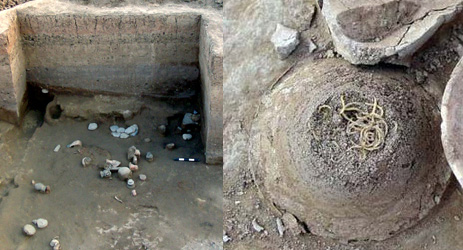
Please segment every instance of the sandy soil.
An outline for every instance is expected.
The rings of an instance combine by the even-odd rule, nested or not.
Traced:
[[[165,117],[160,113],[147,107],[132,120],[126,122],[109,118],[99,122],[99,128],[95,131],[88,131],[87,126],[90,121],[79,121],[67,119],[51,127],[46,123],[36,129],[36,125],[40,125],[40,115],[36,112],[32,111],[26,116],[23,129],[18,132],[10,129],[0,135],[2,139],[8,137],[19,143],[13,143],[9,140],[1,140],[2,149],[7,149],[2,157],[8,160],[7,151],[13,163],[0,166],[2,173],[2,184],[0,188],[0,235],[1,249],[48,249],[52,237],[59,236],[63,249],[222,249],[220,230],[222,226],[222,166],[210,166],[203,163],[176,162],[171,159],[178,157],[195,157],[203,160],[202,146],[198,132],[193,132],[194,140],[186,142],[181,139],[181,134],[170,133],[164,138],[154,129],[159,125],[152,121]],[[107,157],[121,161],[123,165],[128,165],[127,150],[132,144],[140,149],[143,157],[139,164],[140,170],[134,174],[138,196],[133,197],[126,184],[115,176],[111,179],[100,179],[98,166],[82,168],[81,159],[85,156],[90,156],[98,161],[102,161]],[[140,133],[136,136],[125,140],[112,137],[108,126],[114,124],[127,126],[135,123],[139,125]],[[22,227],[36,218],[46,218],[49,222],[48,228],[40,229],[33,237],[26,237],[22,232]],[[31,184],[32,180],[51,186],[51,194],[44,194],[36,192]],[[79,138],[84,143],[82,148],[66,148],[67,144]],[[155,155],[155,162],[149,163],[143,158],[147,150]],[[165,143],[176,142],[177,149],[170,151],[164,149]],[[187,107],[180,101],[176,110],[191,111],[192,107]],[[173,131],[180,119],[171,119],[169,130]],[[138,178],[139,173],[147,175],[147,181],[141,182]],[[62,146],[58,153],[52,151],[58,143]],[[115,196],[121,199],[123,203],[116,201]],[[150,138],[151,142],[145,142],[144,138]],[[21,152],[14,155],[10,152]]]

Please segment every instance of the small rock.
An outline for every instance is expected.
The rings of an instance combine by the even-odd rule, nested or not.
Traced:
[[[434,197],[434,202],[437,204],[441,203],[440,202],[440,196],[436,195]]]
[[[48,225],[48,221],[46,219],[40,218],[36,220],[34,220],[31,222],[37,226],[37,228],[41,229],[47,227]]]
[[[127,167],[120,167],[118,171],[118,175],[121,180],[125,180],[129,178],[132,174],[131,170]]]
[[[125,133],[127,134],[131,134],[138,131],[138,125],[135,124],[130,126],[126,129],[125,128]]]
[[[54,148],[54,152],[58,152],[60,150],[61,146],[62,145],[58,145]]]
[[[61,250],[60,243],[58,239],[57,238],[56,236],[50,243],[50,245],[53,249],[54,250]]]
[[[292,235],[296,236],[302,234],[307,233],[307,231],[305,229],[297,220],[293,215],[289,213],[285,213],[282,217],[282,222],[284,223],[285,227]]]
[[[146,138],[145,137],[144,142],[148,143],[152,141],[151,140],[150,138]]]
[[[173,150],[175,148],[175,144],[173,143],[168,143],[166,146],[167,149],[169,150]]]
[[[187,141],[191,140],[193,136],[190,134],[183,134],[182,136],[183,140]]]
[[[32,236],[36,233],[36,229],[31,225],[30,224],[26,224],[23,228],[23,232],[28,236]]]
[[[125,128],[121,127],[120,127],[115,131],[119,133],[124,133],[125,132]]]
[[[256,230],[258,232],[262,232],[264,229],[264,227],[263,227],[257,223],[256,217],[254,220],[253,218],[252,225],[255,231]]]
[[[112,170],[115,169],[121,165],[121,162],[116,160],[114,160],[106,159],[105,166],[105,168]]]
[[[102,171],[100,171],[100,177],[103,178],[107,178],[111,177],[112,174],[110,169],[105,169]]]
[[[147,152],[146,155],[146,159],[149,163],[150,162],[154,161],[154,156],[151,152]]]
[[[122,112],[122,117],[123,115],[124,120],[128,120],[132,119],[134,115],[132,111],[128,110],[126,110]]]
[[[137,170],[139,169],[138,165],[137,165],[130,163],[129,164],[129,169],[133,172],[139,171]]]
[[[335,57],[334,51],[330,49],[331,50],[327,50],[325,54],[326,59],[327,58],[331,58]]]
[[[117,132],[113,132],[111,133],[113,137],[120,138],[121,134],[122,133]]]
[[[309,41],[308,47],[309,49],[309,53],[313,53],[318,47],[310,38]]]
[[[223,242],[226,243],[232,240],[227,234],[224,234],[223,237]]]
[[[43,89],[41,90],[43,94],[48,94],[49,92],[49,90],[45,89]]]
[[[69,148],[74,148],[72,147],[82,146],[82,142],[80,140],[76,140],[72,142],[72,143],[66,146]]]
[[[90,123],[88,126],[88,130],[93,131],[97,129],[98,127],[97,123]]]
[[[279,233],[280,237],[283,237],[285,229],[284,225],[283,224],[281,219],[279,218],[277,218],[276,221],[278,233]]]
[[[182,121],[182,126],[185,127],[191,125],[195,125],[195,123],[192,119],[192,115],[194,114],[191,113],[186,113],[184,116],[183,120]]]
[[[90,165],[92,161],[93,160],[89,157],[85,157],[82,159],[82,163],[83,167],[86,167]]]
[[[110,126],[111,133],[112,132],[118,132],[116,131],[120,128],[116,125],[114,125]]]
[[[45,186],[44,184],[40,183],[35,183],[34,186],[35,190],[43,193],[49,193],[51,190],[49,186]]]
[[[132,190],[131,192],[132,196],[135,196],[133,197],[137,196],[137,194],[136,190]]]
[[[167,131],[167,127],[164,125],[160,125],[158,128],[158,129],[161,134],[161,135],[165,135]]]
[[[191,118],[193,122],[199,122],[200,120],[200,114],[198,113],[196,113],[192,115]]]
[[[129,135],[125,133],[121,133],[120,136],[121,139],[125,139],[129,137]]]
[[[141,174],[140,173],[139,178],[141,181],[145,181],[147,178],[147,176],[143,174]]]
[[[278,56],[280,60],[286,59],[295,49],[299,43],[299,33],[295,30],[284,26],[278,23],[275,31],[271,38],[271,42],[273,43]]]
[[[138,162],[138,158],[140,155],[140,151],[134,146],[130,146],[127,152],[127,159],[134,164],[137,164]]]
[[[457,215],[455,217],[454,215],[454,219],[457,221],[460,221],[462,219]]]
[[[128,179],[127,182],[127,187],[131,189],[135,187],[135,183],[133,179]]]

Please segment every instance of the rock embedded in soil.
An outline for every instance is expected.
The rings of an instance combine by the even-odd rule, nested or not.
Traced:
[[[50,187],[45,185],[41,183],[35,183],[34,185],[34,189],[37,191],[44,193],[49,193],[51,189],[50,188]]]
[[[29,224],[26,224],[23,228],[23,232],[28,236],[32,236],[36,233],[36,229],[34,228],[35,227]]]
[[[191,140],[193,136],[190,134],[183,134],[182,136],[183,140],[187,141]]]
[[[296,66],[274,90],[262,96],[259,114],[252,122],[250,143],[248,154],[255,181],[265,198],[283,210],[296,216],[314,234],[346,241],[362,239],[383,240],[392,236],[391,232],[411,227],[428,214],[435,205],[434,196],[441,196],[448,183],[450,175],[440,142],[439,111],[428,94],[401,71],[376,70],[374,75],[367,69],[355,67],[340,59],[319,60],[312,64]],[[341,95],[347,104],[356,102],[363,103],[362,108],[371,112],[376,99],[376,112],[384,112],[384,118],[389,130],[383,132],[384,141],[377,149],[367,152],[363,158],[361,150],[354,148],[357,138],[348,133],[346,120],[339,114],[342,107]]]
[[[59,152],[59,151],[61,147],[61,145],[57,145],[54,149],[54,152]]]
[[[168,143],[166,146],[166,147],[168,150],[172,150],[175,149],[175,144],[173,143]]]
[[[32,224],[34,224],[38,227],[36,228],[42,229],[48,226],[48,221],[46,219],[40,218],[36,220],[31,221],[34,223]]]
[[[159,127],[158,125],[158,130],[160,134],[164,136],[166,134],[167,130],[167,129],[166,125],[160,125]]]
[[[145,181],[147,178],[147,176],[143,174],[141,174],[140,173],[139,178],[141,181]]]
[[[154,156],[151,152],[147,152],[146,155],[146,160],[149,162],[153,162],[154,160]]]
[[[253,229],[258,232],[262,232],[264,230],[264,226],[263,228],[259,223],[258,225],[257,219],[253,219],[252,224]]]
[[[121,139],[125,139],[129,137],[129,135],[125,133],[121,133],[120,136]]]
[[[132,173],[130,169],[127,167],[120,167],[118,171],[118,175],[121,180],[125,180],[131,177]]]
[[[271,38],[271,41],[274,45],[275,51],[276,51],[279,58],[280,59],[286,59],[295,49],[299,43],[299,35],[298,31],[284,26],[278,23],[275,31]]]
[[[90,123],[88,126],[88,130],[91,131],[93,131],[97,129],[98,127],[97,123]]]
[[[116,125],[112,125],[111,127],[110,125],[110,131],[113,132],[118,132],[116,131],[120,128]]]

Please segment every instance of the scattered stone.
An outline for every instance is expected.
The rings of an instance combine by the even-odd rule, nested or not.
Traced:
[[[41,90],[43,94],[48,94],[49,92],[49,90],[47,89],[43,89]]]
[[[131,189],[135,187],[135,183],[133,179],[128,179],[127,182],[127,187]]]
[[[89,157],[85,157],[82,159],[82,163],[83,167],[86,167],[90,165],[92,161],[93,160]]]
[[[309,53],[313,53],[318,47],[310,38],[308,42]]]
[[[280,60],[286,59],[295,49],[299,43],[299,33],[295,30],[284,26],[278,23],[275,31],[271,38],[271,42],[273,43],[278,56]]]
[[[264,229],[264,227],[263,227],[257,223],[256,217],[254,220],[253,218],[252,225],[255,231],[256,230],[258,232],[262,232]]]
[[[23,228],[23,232],[28,236],[32,236],[36,233],[36,229],[31,225],[30,224],[26,224]]]
[[[192,115],[194,114],[190,113],[186,113],[184,116],[183,120],[182,121],[182,127],[185,127],[190,125],[194,125],[196,124],[192,119]]]
[[[456,221],[460,221],[461,220],[460,216],[456,215],[455,214],[454,218]]]
[[[141,181],[145,181],[147,178],[147,176],[143,174],[141,174],[140,173],[139,178]]]
[[[122,133],[117,132],[113,132],[111,133],[113,137],[120,138],[121,134]]]
[[[34,186],[35,190],[43,193],[50,193],[51,190],[49,186],[45,186],[44,184],[40,183],[35,183]]]
[[[74,148],[72,147],[82,146],[82,142],[80,140],[76,140],[72,142],[72,143],[66,146],[69,148]]]
[[[152,141],[151,140],[150,138],[146,138],[145,137],[144,142],[148,143]]]
[[[60,241],[59,243],[58,237],[56,237],[50,242],[50,246],[54,249],[52,250],[61,250]]]
[[[138,165],[137,165],[130,163],[129,164],[129,169],[133,172],[139,171],[137,170],[139,169]]]
[[[282,217],[282,222],[283,222],[285,226],[285,230],[287,229],[292,235],[296,236],[302,234],[307,233],[305,229],[297,220],[293,215],[289,213],[285,213]]]
[[[131,177],[132,173],[130,169],[127,167],[122,167],[118,169],[118,175],[121,180],[125,180]]]
[[[120,127],[115,131],[119,133],[124,133],[125,132],[125,128],[121,127]]]
[[[153,162],[154,160],[154,156],[151,152],[147,152],[146,155],[146,160],[149,162]]]
[[[125,133],[121,133],[120,136],[121,139],[125,139],[129,137],[129,135]]]
[[[440,197],[441,196],[435,195],[434,198],[434,202],[437,204],[439,204],[441,200]]]
[[[132,196],[135,196],[133,197],[137,196],[137,194],[136,190],[132,190],[131,192]]]
[[[167,127],[164,125],[160,125],[158,128],[159,131],[161,135],[165,135],[167,131]]]
[[[223,236],[223,242],[226,243],[231,241],[232,240],[228,235],[224,233]]]
[[[132,136],[136,136],[134,135],[138,134],[138,126],[139,125],[135,124],[130,126],[126,129],[125,128],[125,133],[130,135]]]
[[[283,237],[285,229],[285,228],[281,219],[279,218],[280,217],[276,218],[277,229],[280,237]]]
[[[121,162],[116,160],[114,160],[106,159],[105,168],[108,169],[113,170],[118,168],[121,164]]]
[[[37,226],[37,228],[42,229],[48,226],[48,221],[46,219],[40,218],[36,220],[34,220],[31,222]]]
[[[124,120],[128,120],[132,119],[134,115],[132,111],[128,110],[126,110],[122,112],[122,117],[123,115]]]
[[[425,71],[417,70],[415,73],[416,82],[420,84],[425,82],[428,76],[428,73]]]
[[[61,147],[62,146],[58,144],[54,149],[54,152],[58,152],[60,149]]]
[[[166,146],[166,147],[168,150],[172,150],[175,149],[175,144],[173,143],[168,143]]]
[[[183,134],[182,136],[183,140],[187,141],[191,140],[193,136],[190,134]]]
[[[88,126],[88,130],[93,131],[97,129],[98,127],[97,123],[90,123]]]
[[[114,125],[110,126],[111,133],[112,132],[118,132],[116,131],[120,128],[116,125]]]
[[[127,159],[134,164],[137,164],[138,162],[138,158],[140,155],[140,151],[134,146],[130,146],[127,152]]]
[[[191,117],[192,121],[196,123],[200,121],[200,117],[201,118],[199,113],[193,113]]]
[[[334,51],[330,49],[331,50],[327,50],[325,54],[325,57],[328,58],[334,58],[335,56]]]
[[[110,169],[103,169],[105,170],[100,171],[100,177],[103,178],[110,178],[112,174]]]

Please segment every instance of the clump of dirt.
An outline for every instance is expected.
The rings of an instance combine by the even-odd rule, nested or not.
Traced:
[[[440,142],[438,110],[423,89],[404,79],[399,81],[400,74],[386,72],[371,74],[369,69],[356,68],[338,59],[334,59],[295,68],[271,93],[263,97],[261,109],[253,124],[251,145],[249,155],[256,182],[264,195],[281,210],[290,212],[307,224],[314,234],[347,240],[384,239],[403,229],[411,226],[426,215],[435,204],[433,200],[435,196],[441,196],[449,180],[450,172],[446,166]]]

